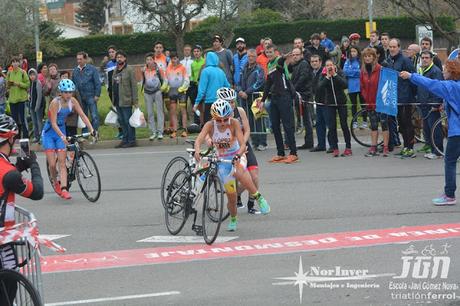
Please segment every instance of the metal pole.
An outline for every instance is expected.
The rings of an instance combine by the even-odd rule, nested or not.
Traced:
[[[371,33],[374,29],[373,28],[373,0],[368,0],[368,10],[370,27],[370,31]]]
[[[39,32],[40,15],[39,14],[40,0],[35,0],[34,3],[33,16],[34,14],[34,32],[35,46],[36,54],[37,56],[39,51],[40,51]],[[37,66],[39,64],[38,60],[37,62]]]

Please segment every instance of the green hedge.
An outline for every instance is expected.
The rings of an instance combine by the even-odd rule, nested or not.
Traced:
[[[313,32],[327,31],[331,39],[338,40],[344,35],[356,32],[365,38],[365,19],[342,19],[338,20],[313,20],[299,21],[288,23],[272,23],[268,24],[239,27],[235,29],[235,37],[245,37],[248,46],[255,46],[259,43],[260,37],[270,36],[276,44],[291,43],[295,37],[301,37],[307,40]],[[138,33],[127,35],[103,35],[91,36],[80,38],[61,40],[62,45],[69,50],[68,55],[74,55],[79,51],[83,50],[87,52],[91,55],[100,55],[105,53],[107,46],[113,44],[130,54],[134,54],[145,53],[153,49],[153,43],[158,40],[163,41],[167,48],[174,49],[175,45],[173,39],[165,33]],[[391,36],[404,39],[415,39],[415,28],[416,22],[407,17],[387,17],[385,18],[376,18],[377,28],[380,32],[389,32]],[[185,43],[196,44],[200,44],[205,47],[209,47],[211,38],[214,33],[210,30],[201,30],[187,33],[185,39]],[[444,29],[448,31],[455,31],[455,23],[451,17],[440,17],[439,21]],[[434,36],[438,35],[435,31]]]

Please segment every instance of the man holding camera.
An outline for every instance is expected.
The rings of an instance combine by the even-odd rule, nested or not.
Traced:
[[[43,198],[43,180],[41,176],[40,169],[36,159],[35,153],[27,151],[22,152],[23,157],[18,157],[15,166],[10,162],[9,157],[12,151],[15,139],[19,132],[18,127],[14,120],[10,117],[6,115],[0,115],[0,195],[0,227],[12,227],[15,223],[15,195],[18,194],[24,197],[34,200],[39,200]],[[17,269],[17,261],[15,252],[12,246],[7,244],[0,247],[0,269]],[[10,301],[14,300],[17,290],[17,282],[5,283],[8,297],[0,295],[0,305],[8,305]],[[30,168],[31,176],[31,181],[21,176],[21,172]]]

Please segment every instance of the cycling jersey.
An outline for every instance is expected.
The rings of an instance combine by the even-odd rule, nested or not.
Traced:
[[[168,93],[171,100],[176,100],[185,101],[185,93],[179,93],[179,87],[183,87],[188,88],[189,84],[189,78],[187,74],[186,68],[181,64],[174,66],[171,64],[167,66],[166,75],[170,88],[169,93]]]
[[[223,159],[227,161],[231,161],[235,155],[239,152],[240,146],[238,142],[234,136],[231,131],[230,126],[227,127],[223,132],[219,131],[216,121],[213,120],[213,128],[212,141],[218,152],[218,156]],[[219,177],[222,182],[227,193],[234,193],[237,191],[236,186],[236,181],[233,175],[233,165],[227,162],[225,163],[219,163],[218,168],[218,173]],[[240,160],[240,165],[246,169],[246,157],[243,155]],[[227,120],[231,120],[230,118]]]
[[[51,124],[50,119],[48,119],[45,124],[42,133],[42,141],[43,147],[45,151],[61,151],[66,149],[66,146],[64,142],[61,138],[56,132],[53,128]],[[59,104],[58,111],[56,117],[57,124],[62,134],[66,135],[66,129],[65,122],[67,117],[72,113],[73,107],[71,98],[68,102],[68,107],[62,107],[62,97],[56,97]],[[48,118],[50,118],[50,112],[48,112]]]

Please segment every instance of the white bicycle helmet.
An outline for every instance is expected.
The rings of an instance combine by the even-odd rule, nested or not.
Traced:
[[[227,118],[232,116],[233,112],[233,110],[229,102],[223,99],[217,99],[212,105],[210,110],[212,118]]]
[[[218,98],[229,102],[236,99],[237,97],[236,91],[234,89],[225,87],[224,87],[217,89],[217,96]]]

